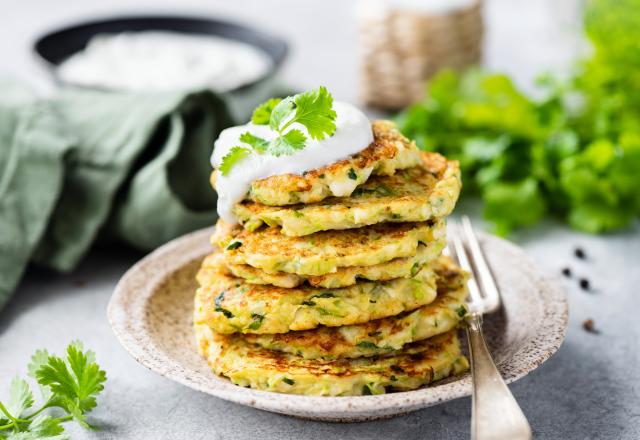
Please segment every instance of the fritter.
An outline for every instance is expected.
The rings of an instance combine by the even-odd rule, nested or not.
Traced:
[[[270,226],[281,226],[284,234],[290,236],[303,236],[319,231],[349,229],[384,222],[418,222],[447,216],[451,213],[459,196],[461,185],[459,165],[454,161],[448,161],[442,156],[436,153],[422,153],[422,165],[399,171],[390,176],[374,176],[354,190],[350,197],[331,197],[314,204],[275,207],[253,202],[241,202],[234,207],[234,213],[247,230],[254,230],[265,223]]]
[[[274,227],[262,228],[252,232],[245,230],[239,225],[230,225],[219,219],[211,241],[224,250],[225,260],[231,264],[247,264],[268,273],[286,272],[301,275],[323,275],[336,272],[339,267],[372,266],[398,258],[414,256],[420,243],[428,244],[444,238],[446,234],[445,220],[436,220],[418,223],[382,223],[361,228],[341,231],[324,231],[302,237],[288,237],[281,234],[280,228]]]
[[[228,269],[228,274],[241,278],[252,284],[268,284],[280,287],[291,288],[299,286],[306,282],[313,287],[334,288],[345,287],[355,284],[358,280],[381,281],[404,277],[409,277],[425,264],[437,258],[446,244],[446,239],[440,239],[426,245],[420,244],[414,256],[398,258],[372,266],[339,267],[335,272],[323,275],[314,276],[306,275],[299,275],[283,272],[269,273],[245,264],[229,264],[225,262],[223,254],[216,252],[206,257],[202,266],[222,265]]]
[[[321,327],[312,330],[292,332],[282,334],[266,335],[246,334],[245,341],[272,350],[289,353],[309,359],[330,359],[397,355],[405,345],[445,333],[457,327],[467,312],[465,304],[466,292],[465,284],[467,277],[464,271],[453,265],[450,259],[442,256],[434,267],[437,275],[437,284],[438,296],[433,302],[414,311],[361,324],[338,327]]]
[[[368,357],[356,359],[342,359],[333,361],[309,360],[296,356],[260,348],[246,342],[242,335],[222,335],[212,332],[209,327],[196,325],[196,335],[199,352],[205,357],[216,374],[229,378],[236,385],[284,393],[323,396],[348,396],[368,394],[380,394],[394,390],[411,390],[452,375],[462,373],[468,369],[468,361],[460,351],[460,344],[455,331],[412,344],[400,355],[389,357]]]
[[[360,282],[352,286],[335,289],[321,289],[310,287],[300,287],[289,289],[266,285],[250,284],[241,279],[224,274],[224,268],[209,267],[201,269],[198,277],[201,287],[196,291],[194,323],[210,325],[217,333],[232,333],[236,332],[266,334],[283,333],[294,330],[305,330],[323,326],[340,326],[366,322],[410,311],[432,302],[437,294],[436,275],[428,265],[422,267],[412,278],[401,278],[384,282]]]

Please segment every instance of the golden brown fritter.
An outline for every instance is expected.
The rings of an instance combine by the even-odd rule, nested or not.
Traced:
[[[460,350],[460,344],[455,331],[408,345],[402,354],[389,357],[370,357],[329,361],[309,360],[289,354],[267,350],[247,343],[242,335],[222,335],[214,333],[208,326],[195,325],[199,352],[206,358],[215,373],[227,377],[235,384],[263,390],[294,394],[329,396],[345,396],[384,393],[388,390],[411,390],[446,377],[464,372],[468,369],[468,362]]]
[[[361,185],[348,197],[331,197],[315,204],[301,204],[283,207],[275,207],[248,201],[235,205],[234,213],[247,230],[255,230],[263,224],[282,227],[282,232],[289,236],[304,236],[318,231],[357,228],[368,225],[384,222],[417,222],[448,216],[454,208],[461,189],[460,172],[457,162],[448,160],[436,153],[422,153],[422,165],[399,171],[390,176],[374,176]]]
[[[225,260],[231,264],[247,264],[268,273],[284,272],[302,275],[323,275],[336,272],[339,267],[370,266],[379,264],[398,258],[416,255],[419,243],[428,244],[441,239],[447,234],[444,220],[415,223],[382,223],[361,228],[341,231],[324,231],[301,237],[289,237],[282,235],[277,227],[262,228],[255,231],[248,231],[237,225],[230,225],[219,219],[211,241],[224,250]]]

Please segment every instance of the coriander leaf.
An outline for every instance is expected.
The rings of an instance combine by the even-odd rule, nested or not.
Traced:
[[[6,406],[7,411],[15,418],[21,418],[23,412],[32,406],[34,402],[33,395],[28,383],[18,377],[16,377],[11,381],[9,399]]]
[[[243,159],[250,155],[251,150],[243,147],[236,146],[230,149],[230,150],[223,158],[219,169],[223,176],[226,176],[235,165]]]
[[[74,379],[65,362],[62,358],[54,355],[50,355],[47,364],[43,365],[37,370],[36,375],[38,383],[44,386],[49,386],[53,394],[70,399],[73,399],[76,395],[76,385]],[[62,405],[62,400],[58,400],[58,404]]]
[[[62,358],[55,356],[49,356],[47,364],[41,366],[35,373],[39,384],[49,386],[54,395],[51,405],[63,408],[76,417],[73,412],[77,410],[82,413],[91,411],[96,405],[96,397],[104,388],[103,384],[106,379],[106,373],[94,362],[94,355],[92,351],[83,352],[81,344],[73,343],[68,346],[66,363]]]
[[[36,373],[39,368],[44,365],[48,362],[49,354],[47,350],[42,349],[37,351],[31,356],[31,361],[28,365],[28,375],[36,380]]]
[[[506,235],[515,227],[532,225],[539,221],[546,212],[546,204],[536,180],[532,178],[527,178],[520,182],[514,183],[501,182],[493,184],[485,189],[483,194],[485,201],[485,217],[496,224],[496,232],[501,235]]]
[[[266,151],[269,145],[268,141],[262,138],[258,137],[254,135],[249,132],[246,132],[241,135],[239,139],[240,141],[249,145],[257,152],[262,153]]]
[[[276,157],[284,155],[290,155],[304,148],[306,140],[306,136],[299,129],[292,129],[285,134],[274,139],[269,148],[269,152]]]
[[[79,424],[83,428],[89,430],[97,430],[86,421],[85,415],[80,407],[74,402],[68,402],[67,407],[66,407],[68,411],[72,417],[75,422]]]
[[[59,419],[54,419],[49,416],[44,414],[40,414],[34,418],[28,426],[28,431],[12,434],[7,437],[7,439],[16,440],[37,440],[41,439],[54,440],[68,440],[69,436],[63,433],[64,429],[61,425]]]
[[[281,132],[281,126],[285,121],[293,116],[293,112],[295,107],[294,100],[295,96],[293,97],[288,97],[280,101],[272,110],[269,122],[270,128],[275,131]]]
[[[311,138],[320,140],[324,139],[327,135],[331,136],[335,131],[336,127],[335,123],[336,113],[333,109],[333,97],[323,85],[317,89],[303,93],[294,96],[295,110],[295,115],[290,119],[282,130],[294,123],[298,123],[302,125],[307,129],[308,133]]]
[[[280,98],[272,98],[259,105],[254,111],[251,119],[254,124],[259,125],[268,125],[270,120],[273,109],[283,100]]]
[[[70,345],[67,349],[67,359],[75,376],[77,387],[76,395],[78,399],[78,405],[81,411],[86,412],[90,411],[96,407],[96,397],[104,388],[103,384],[106,380],[106,375],[105,371],[101,369],[95,361],[95,355],[91,350],[83,351],[82,343],[76,342]]]
[[[586,202],[571,208],[568,217],[569,224],[574,228],[581,231],[592,233],[600,233],[627,226],[631,221],[633,217],[633,213],[623,207],[613,207],[602,204]]]

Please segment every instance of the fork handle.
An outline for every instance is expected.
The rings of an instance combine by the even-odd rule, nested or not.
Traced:
[[[471,314],[468,319],[467,331],[471,364],[471,371],[473,383],[471,431],[471,440],[528,440],[532,438],[531,428],[526,418],[497,369],[485,342],[482,331],[482,319],[480,314]]]

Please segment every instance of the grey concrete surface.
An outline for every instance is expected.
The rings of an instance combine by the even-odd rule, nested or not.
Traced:
[[[98,247],[73,274],[61,275],[35,269],[29,271],[11,303],[0,313],[0,396],[5,396],[10,378],[17,374],[25,374],[27,361],[35,349],[44,347],[60,353],[70,340],[79,338],[96,351],[99,362],[108,371],[108,383],[91,420],[103,429],[95,434],[70,427],[73,439],[281,439],[463,439],[469,436],[470,399],[461,399],[391,420],[345,425],[304,421],[242,407],[188,389],[147,371],[127,355],[110,331],[104,311],[116,281],[141,255],[126,249]],[[575,275],[572,279],[562,279],[570,297],[570,321],[567,339],[557,354],[540,368],[511,387],[532,425],[537,439],[640,439],[640,325],[637,317],[640,276],[640,225],[613,235],[596,237],[578,234],[551,222],[509,237],[526,249],[548,272],[560,275],[561,267],[569,266]],[[342,0],[304,1],[285,0],[183,1],[139,0],[134,5],[124,0],[89,2],[78,0],[6,0],[2,7],[3,24],[0,30],[0,72],[9,72],[46,88],[47,84],[28,53],[28,42],[38,33],[54,25],[94,16],[127,12],[154,11],[213,14],[248,21],[284,35],[293,41],[291,57],[282,75],[286,83],[301,87],[323,83],[342,99],[356,101],[357,93],[355,29],[352,17],[352,2]],[[574,1],[488,0],[486,9],[489,28],[486,44],[487,64],[492,68],[508,71],[523,85],[529,84],[535,73],[551,68],[566,68],[581,44],[575,33]],[[582,330],[582,321],[592,317],[600,334],[592,334]],[[577,287],[577,278],[588,277],[594,290],[586,293]],[[584,262],[572,256],[576,245],[585,249],[588,257]]]

